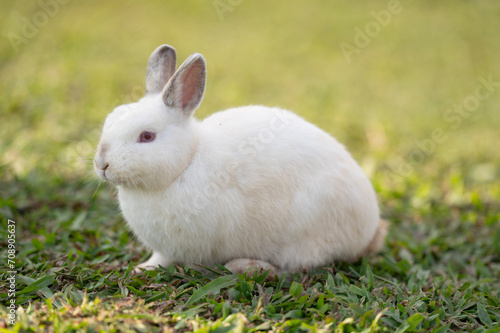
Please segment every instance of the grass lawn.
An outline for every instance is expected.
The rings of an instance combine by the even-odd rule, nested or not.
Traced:
[[[497,146],[500,123],[500,2],[492,0],[468,1],[443,0],[347,2],[291,1],[284,2],[211,0],[207,1],[73,1],[43,0],[39,2],[3,1],[0,5],[0,134],[0,213],[1,217],[0,332],[160,332],[167,331],[228,332],[252,331],[383,332],[500,332],[500,150]],[[325,130],[345,144],[366,171],[376,188],[383,217],[392,224],[383,252],[351,264],[340,263],[267,281],[264,275],[232,275],[221,266],[196,269],[174,265],[134,276],[130,270],[149,255],[126,228],[112,188],[93,180],[92,159],[104,118],[115,106],[141,98],[147,59],[154,49],[165,42],[177,48],[179,62],[195,51],[205,55],[208,65],[208,83],[205,98],[196,115],[200,119],[216,111],[238,105],[259,104],[288,108]],[[15,226],[15,264],[9,261],[9,237]],[[15,269],[15,297],[9,294],[11,263]],[[15,325],[10,325],[10,301],[15,301]]]

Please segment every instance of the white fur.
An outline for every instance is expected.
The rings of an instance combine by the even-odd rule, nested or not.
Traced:
[[[154,252],[152,258],[139,267],[165,265],[175,262],[181,264],[224,264],[235,259],[252,259],[269,263],[281,271],[315,267],[337,260],[352,260],[362,255],[374,237],[379,220],[379,211],[374,190],[362,170],[342,145],[325,132],[289,111],[261,106],[246,106],[215,113],[200,123],[190,116],[194,110],[181,111],[165,106],[166,88],[162,94],[149,94],[136,103],[118,107],[107,117],[95,161],[95,168],[98,175],[116,185],[121,209],[126,220],[138,238]],[[145,143],[137,142],[137,137],[144,130],[157,132],[156,141]]]

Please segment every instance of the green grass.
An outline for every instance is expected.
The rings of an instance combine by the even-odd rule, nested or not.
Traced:
[[[227,331],[448,332],[500,332],[500,150],[496,146],[500,121],[500,86],[468,113],[448,113],[455,105],[468,101],[484,77],[500,83],[499,3],[495,1],[401,1],[402,10],[348,63],[339,46],[342,42],[354,44],[355,27],[362,29],[374,18],[369,12],[387,9],[387,1],[363,3],[294,1],[278,4],[261,1],[243,1],[220,18],[212,2],[119,1],[66,3],[15,52],[7,37],[10,32],[22,36],[24,16],[29,21],[42,10],[40,4],[2,1],[0,52],[0,200],[2,261],[0,265],[0,331],[38,332],[117,331]],[[249,104],[277,105],[294,111],[329,132],[346,145],[366,171],[375,186],[384,218],[392,224],[385,249],[379,254],[352,264],[340,263],[266,282],[265,275],[235,276],[220,267],[193,268],[170,266],[134,277],[130,270],[149,255],[126,228],[112,188],[93,183],[91,160],[105,116],[117,105],[138,99],[142,95],[146,61],[153,49],[166,42],[176,47],[180,62],[192,52],[202,52],[208,61],[208,84],[204,102],[196,114],[200,118],[228,107]],[[17,325],[7,326],[7,219],[16,220]],[[435,131],[441,129],[440,141],[429,144]]]

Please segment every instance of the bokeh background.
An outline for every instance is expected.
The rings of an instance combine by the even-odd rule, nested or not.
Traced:
[[[201,52],[208,62],[208,84],[204,101],[195,115],[201,119],[214,112],[238,105],[261,104],[290,109],[332,134],[345,144],[370,176],[381,196],[382,208],[387,210],[391,203],[384,193],[403,195],[410,191],[422,194],[412,203],[424,206],[432,199],[448,202],[469,202],[476,197],[492,202],[500,198],[499,175],[500,150],[497,146],[500,121],[500,84],[495,85],[489,95],[463,117],[452,110],[473,95],[482,78],[500,82],[500,1],[409,1],[292,1],[280,2],[236,0],[182,1],[84,1],[60,0],[22,1],[6,0],[1,2],[0,75],[0,168],[3,200],[29,206],[30,195],[43,184],[43,191],[72,184],[94,187],[91,160],[105,116],[117,105],[137,100],[143,94],[146,63],[151,52],[160,44],[167,43],[175,47],[180,62],[193,52]],[[436,129],[441,130],[441,142],[428,143]],[[356,51],[347,56],[341,45],[348,45]],[[25,187],[34,183],[31,193]]]
[[[91,163],[104,119],[118,105],[138,100],[144,91],[146,65],[151,52],[164,42],[176,47],[179,63],[195,51],[205,55],[208,65],[208,83],[203,103],[195,114],[200,120],[217,111],[240,105],[260,104],[290,109],[342,141],[368,174],[378,194],[383,217],[391,223],[385,249],[378,255],[353,264],[328,266],[336,282],[327,282],[326,273],[310,273],[308,291],[315,295],[328,284],[336,297],[324,297],[333,317],[320,319],[320,325],[351,320],[358,329],[370,329],[386,309],[381,321],[388,331],[407,330],[420,311],[427,317],[417,329],[475,331],[498,327],[500,256],[500,150],[498,146],[500,117],[500,0],[274,1],[253,0],[111,1],[44,0],[32,1],[0,0],[0,249],[7,251],[7,218],[16,221],[16,264],[18,289],[24,288],[15,301],[28,311],[19,318],[22,331],[40,331],[54,320],[71,331],[89,326],[95,331],[109,331],[123,326],[152,331],[170,318],[162,311],[184,312],[186,298],[213,278],[197,278],[196,286],[181,275],[168,275],[180,268],[172,267],[162,273],[152,272],[159,289],[149,288],[151,280],[126,274],[150,255],[134,238],[119,213],[114,189],[96,181]],[[243,311],[252,322],[263,311],[255,293],[238,301],[228,291],[221,301],[218,316]],[[214,298],[211,292],[190,316],[193,322],[214,320]],[[293,309],[285,316],[265,307],[263,320],[287,328],[286,317],[297,318],[298,303],[286,301]],[[7,302],[5,266],[0,264],[0,302]],[[351,293],[352,287],[366,292],[365,285],[375,296],[366,299]],[[370,267],[377,279],[375,284],[362,282]],[[87,300],[103,299],[90,310]],[[4,318],[7,310],[0,305],[0,317]],[[91,313],[89,318],[77,317],[83,313]],[[127,302],[134,303],[132,315]]]

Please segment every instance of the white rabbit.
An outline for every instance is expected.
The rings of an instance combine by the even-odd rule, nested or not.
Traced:
[[[380,250],[386,234],[386,224],[379,219],[379,209],[373,188],[362,170],[342,145],[325,132],[289,111],[261,106],[239,107],[216,113],[200,122],[191,117],[203,98],[206,80],[206,64],[202,54],[192,54],[175,72],[176,54],[172,46],[162,45],[153,52],[148,62],[145,97],[135,103],[120,106],[107,116],[94,161],[95,170],[100,178],[116,185],[121,209],[127,222],[139,239],[153,251],[152,258],[137,267],[148,269],[173,263],[186,264],[224,264],[232,272],[242,272],[250,268],[271,269],[271,275],[324,265],[337,260],[353,261],[363,255]]]

